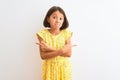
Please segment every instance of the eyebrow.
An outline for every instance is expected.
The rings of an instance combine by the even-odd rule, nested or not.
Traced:
[[[64,18],[64,15],[61,15],[59,16]],[[57,16],[57,14],[53,14],[53,16]]]

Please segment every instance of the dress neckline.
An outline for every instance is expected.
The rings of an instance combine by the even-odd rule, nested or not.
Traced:
[[[55,35],[54,35],[51,33],[50,33],[49,29],[46,29],[46,30],[51,36],[55,37],[59,36],[62,32],[64,30],[61,30],[59,34]]]

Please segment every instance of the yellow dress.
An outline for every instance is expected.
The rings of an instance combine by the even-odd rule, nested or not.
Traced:
[[[72,71],[71,64],[68,57],[58,56],[53,58],[47,59],[46,58],[43,62],[42,69],[42,80],[72,80]],[[58,35],[54,36],[47,30],[49,29],[42,29],[44,30],[40,30],[37,34],[50,46],[57,49],[61,49],[65,44],[65,42],[68,38],[72,36],[72,32],[66,29],[61,31]]]

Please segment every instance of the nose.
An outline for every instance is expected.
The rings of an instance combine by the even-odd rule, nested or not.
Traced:
[[[60,19],[57,19],[56,22],[60,22]]]

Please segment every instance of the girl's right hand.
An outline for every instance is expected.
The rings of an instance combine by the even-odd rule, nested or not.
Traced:
[[[38,43],[35,43],[40,46],[41,50],[42,51],[46,51],[44,52],[48,51],[51,51],[56,50],[52,48],[43,41],[42,41]]]

